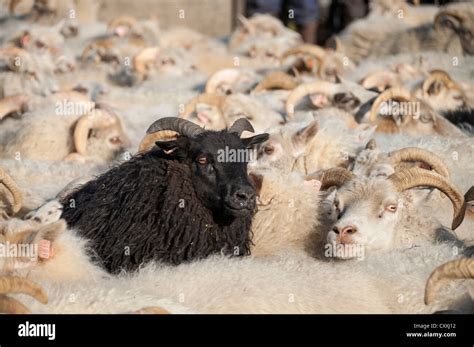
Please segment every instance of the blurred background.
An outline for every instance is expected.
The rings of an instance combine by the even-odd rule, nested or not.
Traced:
[[[353,20],[367,15],[369,11],[369,0],[226,0],[222,1],[208,0],[143,0],[139,1],[119,0],[62,0],[65,6],[69,2],[73,2],[78,11],[78,19],[81,24],[97,20],[106,22],[125,13],[140,19],[154,18],[158,20],[162,29],[177,26],[186,26],[207,35],[216,37],[227,36],[237,27],[239,15],[250,16],[256,13],[269,13],[280,19],[288,26],[300,32],[306,42],[322,44],[333,34],[337,34],[347,26]],[[428,4],[443,5],[453,1],[451,0],[409,0],[408,3],[417,4]],[[398,0],[387,0],[387,7],[391,6]],[[180,13],[180,9],[186,9],[186,11]]]

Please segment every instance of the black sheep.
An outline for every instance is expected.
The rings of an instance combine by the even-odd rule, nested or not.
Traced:
[[[206,131],[194,123],[178,118],[170,117],[160,119],[149,128],[148,133],[172,129],[181,135],[172,141],[156,142],[156,147],[117,166],[71,193],[63,199],[64,209],[62,217],[84,237],[91,240],[91,248],[107,270],[113,273],[122,270],[135,270],[140,264],[153,260],[176,264],[205,257],[215,252],[230,255],[249,255],[251,221],[255,210],[255,190],[246,172],[247,166],[246,161],[232,162],[217,159],[221,150],[246,150],[268,138],[268,133],[240,139],[243,130],[254,131],[247,119],[239,119],[229,130],[217,131]]]

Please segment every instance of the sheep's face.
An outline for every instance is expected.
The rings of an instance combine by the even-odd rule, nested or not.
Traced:
[[[446,7],[449,12],[440,16],[435,24],[436,30],[446,32],[450,34],[454,34],[458,37],[464,52],[469,55],[474,54],[474,42],[473,38],[474,34],[474,11],[470,3],[466,2],[466,3],[453,4]]]
[[[123,130],[119,122],[108,127],[103,128],[91,129],[88,136],[87,149],[91,156],[97,157],[104,161],[112,160],[123,151],[130,146],[130,142]]]
[[[196,106],[196,120],[192,120],[196,123],[208,129],[222,129],[226,127],[225,121],[219,108],[215,106],[202,103],[198,103]]]
[[[183,160],[189,165],[196,194],[203,204],[213,212],[214,216],[220,218],[228,216],[234,217],[245,216],[253,212],[255,208],[255,189],[247,174],[247,162],[252,155],[252,147],[268,138],[268,134],[261,134],[248,138],[240,139],[237,134],[224,131],[214,132],[209,131],[199,135],[195,138],[179,137],[175,140],[156,143],[163,150],[166,155]]]
[[[362,247],[366,250],[381,250],[390,248],[394,241],[398,223],[401,217],[402,202],[399,195],[389,181],[382,179],[369,180],[365,179],[350,181],[334,194],[333,201],[334,208],[337,219],[327,236],[327,243],[343,248],[344,252],[337,253],[337,257],[344,258],[350,258],[356,256],[353,251],[355,246]]]
[[[257,161],[250,164],[254,167],[265,167],[269,166],[277,168],[285,172],[298,171],[307,173],[318,170],[319,163],[317,158],[313,158],[310,164],[308,160],[309,156],[316,153],[317,143],[318,124],[315,120],[307,125],[289,123],[286,127],[281,127],[271,132],[270,139],[259,147],[257,154]]]
[[[442,83],[438,82],[434,82],[429,88],[427,94],[422,95],[423,100],[434,109],[440,111],[454,110],[461,107],[465,106],[466,102],[466,98],[464,93],[462,89],[458,88],[450,88]]]
[[[424,102],[417,101],[415,102],[392,102],[387,106],[390,111],[390,113],[383,116],[378,123],[377,132],[391,133],[402,132],[415,136],[433,134],[441,132],[437,114]]]

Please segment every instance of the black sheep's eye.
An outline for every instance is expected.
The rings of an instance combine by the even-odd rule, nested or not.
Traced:
[[[198,163],[203,166],[207,165],[208,163],[208,161],[206,157],[202,157],[198,158]]]

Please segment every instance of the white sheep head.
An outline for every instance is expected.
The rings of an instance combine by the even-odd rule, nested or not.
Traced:
[[[447,72],[443,70],[432,70],[427,78],[423,82],[419,89],[414,93],[417,97],[423,100],[434,109],[439,112],[453,110],[460,108],[465,107],[467,102],[467,97],[462,85],[453,80]]]
[[[286,173],[293,171],[297,171],[307,174],[318,170],[327,169],[336,166],[347,167],[355,155],[355,147],[347,138],[339,137],[332,133],[321,129],[318,119],[308,122],[299,123],[293,122],[288,123],[281,127],[272,128],[269,132],[270,136],[269,140],[259,146],[257,160],[248,164],[252,167],[275,167]]]
[[[372,104],[369,114],[370,122],[377,125],[377,132],[388,133],[406,133],[414,136],[418,136],[424,134],[437,134],[443,136],[464,136],[462,132],[454,125],[440,115],[425,102],[417,98],[405,88],[401,87],[394,87],[386,90],[379,95]]]
[[[327,198],[333,202],[335,221],[332,228],[328,231],[327,242],[338,250],[332,255],[339,258],[349,258],[357,256],[358,248],[363,247],[365,251],[382,250],[392,249],[401,243],[405,243],[408,235],[403,235],[405,223],[409,223],[412,228],[416,228],[416,210],[405,193],[409,189],[419,187],[431,187],[439,189],[451,200],[454,209],[452,226],[453,230],[460,225],[464,217],[464,198],[454,185],[446,178],[434,172],[418,168],[412,168],[398,171],[386,178],[378,178],[372,179],[364,177],[358,178],[351,172],[340,168],[328,170],[320,174],[323,190],[333,186],[341,186]],[[434,230],[418,230],[417,235],[421,240],[434,239]]]

